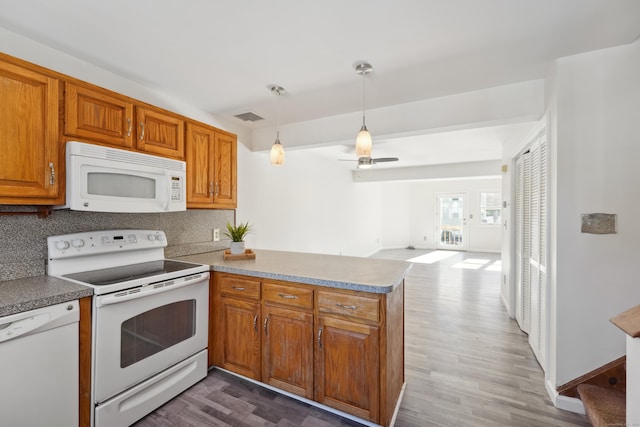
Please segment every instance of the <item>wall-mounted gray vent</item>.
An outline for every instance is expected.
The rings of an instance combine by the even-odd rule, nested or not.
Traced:
[[[262,120],[264,120],[264,118],[252,112],[245,112],[247,113],[243,113],[235,115],[234,117],[238,118],[244,121],[256,122]]]

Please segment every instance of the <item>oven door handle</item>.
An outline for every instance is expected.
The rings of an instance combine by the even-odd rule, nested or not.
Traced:
[[[140,287],[103,296],[96,296],[96,306],[98,307],[120,303],[173,290],[192,285],[209,280],[209,272],[204,272],[193,275],[184,277],[151,284]]]

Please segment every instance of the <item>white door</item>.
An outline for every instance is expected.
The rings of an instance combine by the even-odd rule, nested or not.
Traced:
[[[468,211],[466,200],[466,193],[442,193],[436,195],[437,199],[436,204],[437,208],[436,215],[437,219],[436,240],[436,245],[437,249],[467,250],[468,246],[468,229],[467,225]]]
[[[546,134],[544,131],[533,139],[528,150],[518,157],[516,161],[515,192],[515,220],[516,246],[515,251],[516,275],[515,304],[516,318],[522,330],[529,334],[529,342],[542,368],[546,369],[548,330],[547,280],[546,276],[547,256],[547,160]]]

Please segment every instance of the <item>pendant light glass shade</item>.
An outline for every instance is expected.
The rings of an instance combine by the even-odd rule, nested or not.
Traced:
[[[363,157],[370,157],[372,149],[372,138],[365,125],[363,125],[360,131],[357,135],[356,142],[356,153],[358,158]]]
[[[284,159],[285,155],[284,150],[279,138],[279,102],[278,100],[277,123],[277,128],[276,139],[271,149],[270,157],[271,165],[280,166],[284,164]],[[275,94],[279,97],[286,90],[279,86],[275,85],[270,87],[270,91]]]
[[[363,77],[362,107],[362,126],[356,138],[356,154],[358,158],[368,158],[371,156],[372,148],[372,138],[365,124],[365,76],[374,70],[371,65],[367,63],[360,63],[355,65],[355,72]]]
[[[275,141],[271,149],[270,157],[271,161],[271,165],[279,166],[284,164],[284,149],[279,139],[279,133],[278,133]]]

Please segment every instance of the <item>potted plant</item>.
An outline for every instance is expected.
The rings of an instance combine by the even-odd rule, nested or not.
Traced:
[[[233,227],[229,222],[226,226],[228,231],[223,232],[225,236],[231,239],[230,253],[236,255],[245,253],[245,244],[244,239],[247,234],[251,231],[251,227],[248,221],[244,223],[241,222]]]

